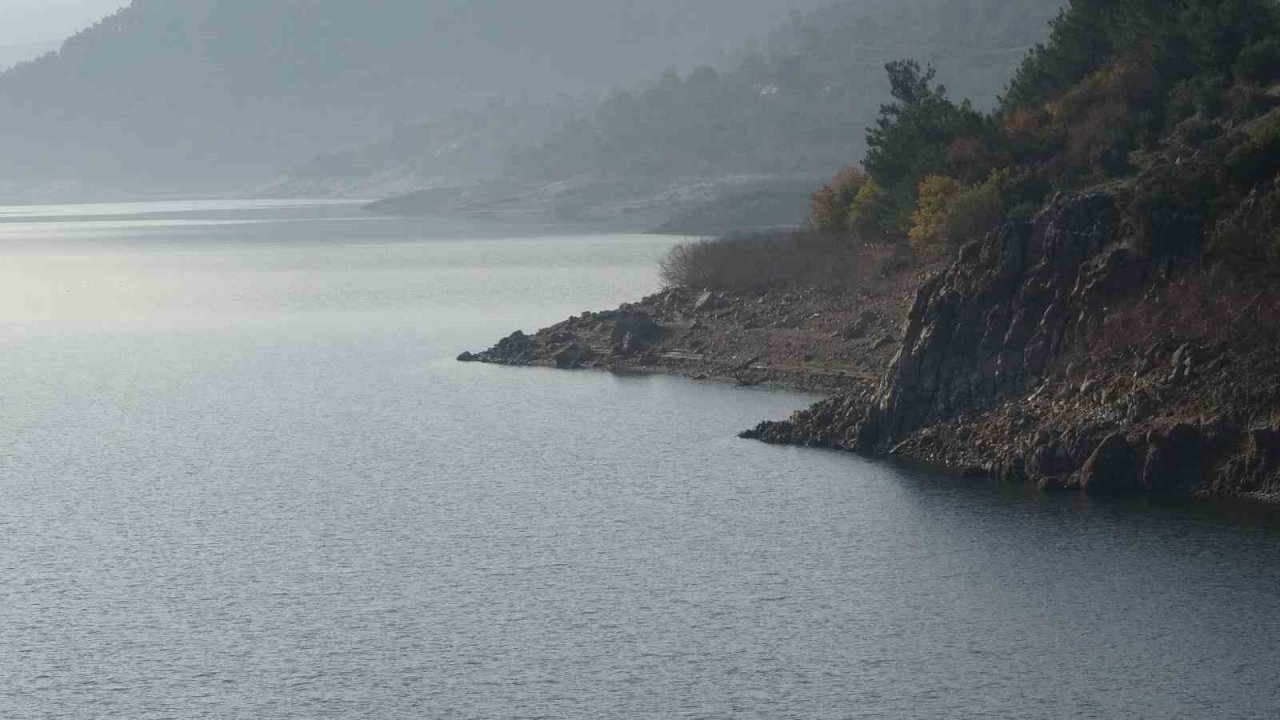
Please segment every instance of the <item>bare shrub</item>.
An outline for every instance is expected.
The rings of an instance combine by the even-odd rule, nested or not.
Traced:
[[[794,231],[788,232],[738,234],[719,239],[699,241],[676,246],[661,263],[661,277],[667,286],[745,293],[804,288],[828,291],[848,291],[879,272],[890,251],[882,246],[854,242],[849,237],[834,234]]]
[[[1205,346],[1226,344],[1243,349],[1280,343],[1280,290],[1257,284],[1244,282],[1221,273],[1197,272],[1173,281],[1140,299],[1112,310],[1091,343],[1095,356],[1142,356],[1158,345],[1176,345],[1189,342]]]
[[[1229,267],[1241,275],[1259,278],[1264,281],[1274,276],[1275,271],[1280,270],[1280,191],[1273,188],[1266,192],[1255,190],[1234,210],[1217,224],[1210,237],[1209,248],[1213,259]]]

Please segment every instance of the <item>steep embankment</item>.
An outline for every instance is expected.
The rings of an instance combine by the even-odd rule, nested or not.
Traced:
[[[811,253],[795,263],[800,244],[722,242],[690,246],[668,258],[667,275],[686,285],[719,287],[784,277],[791,287],[855,285],[839,258],[848,254],[854,237],[895,239],[903,253],[953,255],[946,268],[921,281],[901,315],[901,348],[874,391],[863,385],[782,423],[766,423],[745,435],[763,440],[895,455],[1056,489],[1102,494],[1159,493],[1280,500],[1280,292],[1274,284],[1280,265],[1280,10],[1269,0],[1247,0],[1225,14],[1216,0],[1188,0],[1175,6],[1128,2],[1071,2],[1053,25],[1050,40],[1026,57],[995,114],[952,102],[931,69],[908,60],[887,66],[894,102],[884,106],[867,136],[866,173],[846,169],[813,198],[811,221],[817,237],[845,237],[847,244],[808,245]],[[560,364],[593,354],[578,345]]]
[[[747,435],[770,442],[841,448],[927,461],[959,470],[983,472],[1053,490],[1082,490],[1093,494],[1168,493],[1280,500],[1280,365],[1275,354],[1274,303],[1264,294],[1211,294],[1208,276],[1193,273],[1176,281],[1171,263],[1136,252],[1128,236],[1123,196],[1107,191],[1056,199],[1033,223],[1005,225],[999,232],[964,248],[952,267],[921,285],[906,321],[902,349],[870,403],[863,395],[834,398],[784,423],[766,423]]]
[[[1051,490],[1078,490],[1096,494],[1161,493],[1280,500],[1280,364],[1274,295],[1216,288],[1210,275],[1182,265],[1177,258],[1136,248],[1131,188],[1058,197],[1031,222],[1012,223],[963,249],[947,268],[899,274],[855,293],[788,292],[742,296],[672,289],[612,312],[588,313],[529,336],[518,332],[484,353],[463,355],[460,360],[516,365],[648,371],[829,392],[836,396],[782,423],[765,423],[743,436],[770,442],[834,448],[928,462],[962,472],[981,472]],[[1158,169],[1138,181],[1139,186],[1162,174]]]

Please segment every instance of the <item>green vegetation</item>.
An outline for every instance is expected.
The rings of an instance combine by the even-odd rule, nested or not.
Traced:
[[[926,253],[957,245],[968,239],[980,236],[994,229],[1004,217],[1001,183],[1003,173],[994,173],[984,182],[967,187],[951,177],[932,175],[926,177],[919,186],[917,202],[908,236],[913,248]]]
[[[908,60],[886,65],[893,97],[868,132],[864,171],[848,169],[814,195],[810,224],[815,230],[906,242],[919,253],[931,253],[980,237],[1007,219],[1029,218],[1053,190],[1074,191],[1102,184],[1128,188],[1130,229],[1134,246],[1161,262],[1209,256],[1255,273],[1280,266],[1280,236],[1274,229],[1280,217],[1280,109],[1280,94],[1270,84],[1280,79],[1280,11],[1272,0],[1073,0],[1052,23],[1050,39],[1029,54],[993,111],[983,114],[967,102],[955,103],[935,80],[935,69]]]
[[[835,233],[853,230],[856,219],[850,209],[866,189],[869,194],[878,192],[874,187],[867,189],[867,175],[852,167],[845,167],[837,175],[832,184],[823,186],[814,194],[811,204],[811,222],[813,229],[820,232]],[[868,201],[864,199],[859,204],[864,204]]]
[[[865,165],[869,174],[885,191],[891,211],[887,219],[890,225],[879,229],[886,231],[905,228],[915,205],[920,184],[926,176],[951,170],[962,176],[981,169],[969,167],[982,161],[982,140],[987,134],[986,119],[967,102],[957,105],[949,100],[945,88],[933,84],[936,73],[932,67],[924,71],[914,60],[889,63],[887,67],[894,102],[883,106],[876,124],[867,133],[868,150]]]
[[[1243,142],[1226,156],[1226,170],[1232,179],[1243,186],[1250,187],[1275,178],[1280,169],[1280,115],[1269,118],[1247,134]]]

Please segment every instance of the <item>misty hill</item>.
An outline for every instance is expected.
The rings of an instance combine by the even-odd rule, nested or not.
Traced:
[[[978,106],[992,106],[1026,53],[1047,34],[1047,21],[1057,13],[1062,0],[1025,0],[1017,3],[968,0],[847,0],[789,21],[763,48],[746,48],[727,68],[702,67],[684,77],[672,71],[636,90],[614,94],[592,116],[572,121],[544,143],[514,152],[509,168],[514,175],[549,180],[583,173],[669,175],[738,173],[829,172],[865,151],[863,130],[874,122],[881,104],[890,98],[883,65],[907,56],[938,66],[939,76],[955,96],[972,99]]]
[[[500,174],[512,146],[540,142],[573,118],[590,111],[592,104],[588,96],[559,96],[551,100],[537,101],[526,99],[494,101],[479,109],[455,111],[417,123],[401,124],[385,137],[350,148],[324,152],[289,169],[284,175],[255,190],[258,195],[317,197],[326,196],[377,197],[421,189],[457,187],[490,181]]]
[[[379,206],[397,212],[525,212],[542,205],[555,220],[655,219],[666,228],[697,232],[719,230],[740,220],[753,226],[798,223],[807,213],[806,193],[796,189],[809,181],[814,189],[840,166],[865,154],[865,129],[874,123],[881,105],[891,99],[884,64],[903,57],[914,57],[935,65],[955,96],[972,98],[978,107],[992,107],[1025,54],[1048,34],[1048,21],[1058,12],[1062,0],[1028,0],[1016,4],[986,0],[841,0],[806,13],[796,13],[763,41],[748,42],[714,66],[705,65],[686,73],[669,70],[614,94],[535,142],[524,142],[509,133],[505,137],[515,145],[507,155],[500,185],[494,193],[467,192],[450,205],[435,190]],[[418,145],[418,169],[447,169],[434,155],[437,146],[425,142]],[[666,214],[642,214],[640,210],[667,208]]]
[[[358,145],[396,126],[478,108],[493,98],[542,98],[601,89],[673,66],[710,61],[752,35],[778,25],[792,6],[818,5],[820,0],[648,0],[640,5],[622,0],[456,1],[350,0],[137,0],[129,7],[69,39],[59,51],[0,73],[0,180],[22,184],[74,180],[89,185],[110,181],[163,187],[229,184],[263,179],[322,150]]]

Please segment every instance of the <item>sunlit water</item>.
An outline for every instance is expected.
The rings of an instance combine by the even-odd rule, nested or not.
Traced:
[[[669,379],[456,365],[452,357],[506,334],[637,297],[656,287],[655,263],[672,241],[648,237],[526,237],[508,229],[368,218],[353,206],[197,204],[0,209],[0,718],[1274,718],[1280,713],[1280,536],[1269,523],[1204,508],[1150,508],[1003,492],[989,483],[927,476],[838,454],[767,447],[734,439],[737,431],[805,404],[810,398]]]

